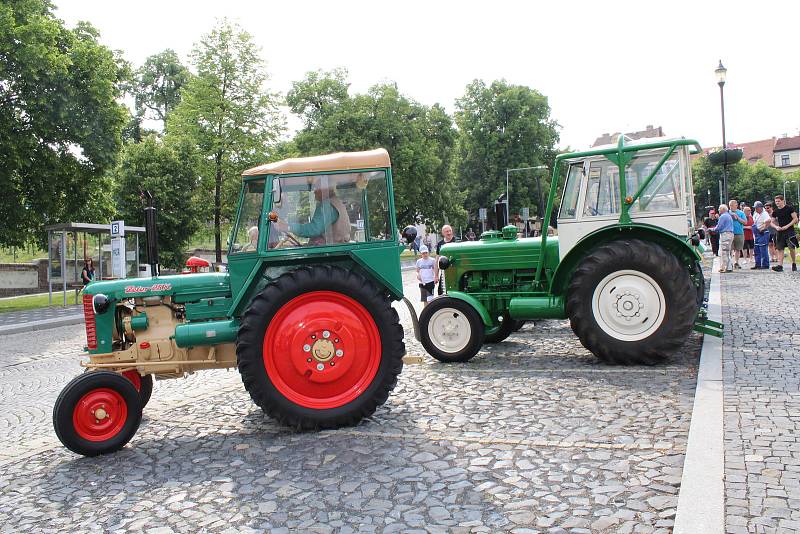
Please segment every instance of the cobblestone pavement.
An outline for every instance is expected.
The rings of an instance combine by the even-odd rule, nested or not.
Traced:
[[[744,270],[722,276],[723,317],[726,327],[723,349],[725,458],[726,524],[728,533],[743,533],[800,532],[800,333],[800,317],[797,313],[799,273],[787,272],[781,273]]]
[[[668,532],[673,524],[690,418],[701,338],[694,334],[681,353],[663,366],[625,368],[602,366],[577,342],[566,321],[544,321],[525,327],[502,344],[488,345],[467,365],[443,365],[426,356],[423,363],[407,365],[387,403],[358,427],[315,433],[296,433],[276,425],[252,404],[235,371],[206,371],[181,380],[157,381],[140,430],[124,450],[105,457],[86,459],[71,453],[58,444],[51,427],[51,407],[61,388],[76,374],[84,335],[75,326],[3,337],[0,356],[0,532],[235,532],[263,531],[280,532]],[[408,353],[425,354],[412,333],[402,306]],[[414,295],[413,273],[404,273],[408,295]]]

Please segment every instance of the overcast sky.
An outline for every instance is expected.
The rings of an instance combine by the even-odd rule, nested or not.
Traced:
[[[800,65],[798,61],[800,10],[799,1],[724,2],[698,1],[537,2],[404,0],[395,2],[299,1],[176,1],[54,0],[57,15],[71,27],[79,20],[87,20],[100,30],[102,43],[120,51],[137,67],[149,56],[168,48],[176,50],[186,64],[191,46],[223,16],[236,21],[254,36],[266,60],[272,89],[284,93],[309,70],[343,67],[349,70],[352,90],[359,93],[378,81],[396,80],[401,92],[424,104],[442,103],[452,113],[455,99],[463,94],[465,85],[477,77],[489,81],[500,78],[535,88],[549,98],[553,118],[561,124],[561,147],[586,148],[603,132],[640,130],[649,124],[663,127],[667,135],[697,138],[704,146],[721,145],[720,100],[714,72],[720,58],[729,71],[725,90],[727,136],[729,143],[800,134]]]

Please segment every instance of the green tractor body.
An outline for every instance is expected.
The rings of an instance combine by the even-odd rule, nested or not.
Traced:
[[[403,331],[391,302],[403,298],[399,256],[401,247],[395,222],[391,167],[387,151],[380,150],[284,160],[245,171],[237,216],[229,243],[226,271],[91,282],[83,294],[89,361],[81,364],[90,371],[76,378],[64,389],[55,406],[54,422],[58,436],[67,447],[80,454],[95,455],[119,449],[133,436],[152,387],[152,377],[177,378],[198,370],[237,367],[254,402],[279,421],[294,428],[333,428],[358,422],[385,402],[403,366]]]
[[[447,244],[442,250],[447,295],[431,301],[419,318],[422,341],[427,351],[442,361],[466,361],[477,353],[484,341],[500,342],[518,327],[519,321],[568,318],[584,345],[602,360],[612,363],[657,363],[681,346],[693,326],[717,334],[719,326],[705,321],[703,303],[704,283],[695,229],[689,148],[700,149],[696,141],[684,139],[655,139],[627,142],[622,137],[617,144],[579,153],[563,154],[556,158],[543,228],[548,229],[561,176],[567,175],[557,221],[558,237],[548,237],[546,230],[537,238],[518,238],[516,226],[505,226],[502,230],[485,232],[479,241]]]

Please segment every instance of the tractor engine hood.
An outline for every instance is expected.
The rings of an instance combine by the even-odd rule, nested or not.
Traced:
[[[229,274],[225,273],[196,273],[198,274],[162,276],[150,278],[134,278],[92,282],[84,290],[84,294],[90,295],[103,294],[116,300],[154,296],[172,296],[176,302],[194,301],[204,298],[224,296],[230,296]]]
[[[471,241],[447,244],[442,247],[441,254],[449,259],[452,265],[459,272],[490,269],[495,270],[524,269],[534,269],[540,260],[541,244],[541,237],[514,239],[503,239],[498,236],[478,241]],[[546,261],[554,260],[556,265],[558,261],[558,237],[549,237],[546,243]]]

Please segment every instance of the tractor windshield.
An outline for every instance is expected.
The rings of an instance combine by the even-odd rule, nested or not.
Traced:
[[[263,204],[264,196],[265,180],[263,179],[249,180],[244,183],[238,219],[232,235],[230,253],[239,253],[256,252],[259,232],[259,225]]]
[[[683,180],[680,162],[680,152],[676,151],[656,170],[658,163],[666,153],[667,148],[662,150],[635,153],[632,159],[625,169],[626,183],[629,194],[636,193],[655,170],[655,174],[640,196],[630,207],[630,213],[649,211],[683,211],[682,194]]]
[[[269,248],[318,246],[392,239],[386,171],[366,171],[362,172],[278,177],[280,195],[274,195],[272,210],[278,214],[279,222],[270,226]]]

